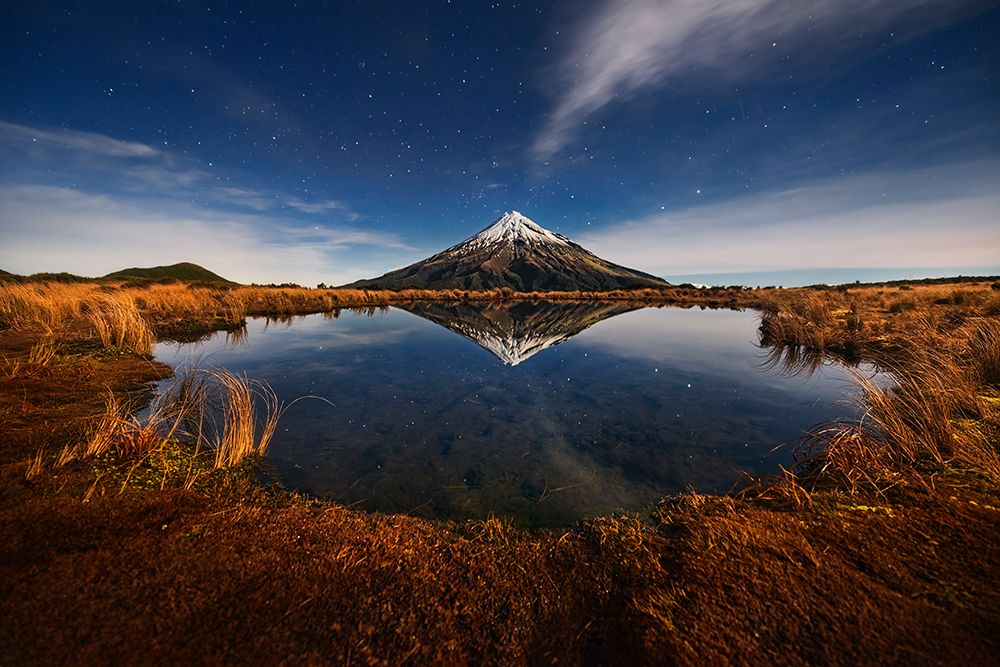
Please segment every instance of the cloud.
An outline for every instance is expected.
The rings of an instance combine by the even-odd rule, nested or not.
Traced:
[[[286,205],[303,212],[313,214],[338,210],[350,213],[348,207],[342,202],[334,200],[330,200],[315,202],[307,202],[295,197],[290,197],[283,200]]]
[[[353,222],[362,217],[345,202],[331,199],[307,201],[297,197],[226,183],[221,169],[207,169],[196,160],[142,143],[121,140],[102,134],[69,130],[49,130],[0,121],[0,173],[8,174],[6,181],[23,181],[26,170],[35,168],[34,185],[44,177],[46,184],[89,183],[92,190],[112,188],[116,191],[175,199],[200,200],[222,205],[261,212],[287,207],[311,215],[336,212],[339,218]],[[75,159],[66,159],[65,150],[73,150]]]
[[[160,155],[158,150],[146,144],[115,139],[102,134],[64,129],[56,130],[48,130],[0,121],[0,139],[22,148],[34,144],[44,148],[66,149],[99,155],[120,158],[151,158]]]
[[[285,244],[308,245],[316,245],[328,248],[346,248],[359,245],[377,246],[389,249],[409,251],[415,251],[414,247],[401,241],[395,234],[390,234],[347,226],[294,226],[287,225],[276,228],[275,235]]]
[[[83,275],[101,275],[129,266],[150,266],[192,261],[239,282],[344,283],[367,274],[363,267],[373,261],[404,264],[411,251],[396,235],[336,226],[305,225],[300,221],[261,214],[237,214],[202,210],[170,200],[155,201],[118,195],[92,194],[66,187],[30,185],[0,185],[0,235],[5,240],[0,250],[0,265],[6,270],[21,273],[66,271]]]
[[[572,46],[555,71],[556,89],[562,93],[532,148],[537,159],[548,160],[570,142],[580,123],[604,107],[683,75],[729,80],[743,80],[796,48],[831,59],[849,47],[867,43],[890,24],[908,28],[911,35],[947,19],[982,11],[990,4],[976,0],[740,0],[611,0],[578,29]]]
[[[579,242],[597,255],[659,275],[671,275],[749,271],[769,271],[820,267],[971,267],[996,265],[996,249],[1000,247],[1000,196],[994,185],[1000,173],[1000,162],[985,161],[917,170],[906,173],[871,173],[819,180],[795,188],[773,191],[623,222],[580,237]]]
[[[239,187],[229,186],[212,187],[211,194],[214,199],[228,202],[243,207],[250,208],[257,211],[267,211],[275,206],[275,198],[264,194],[255,190]]]

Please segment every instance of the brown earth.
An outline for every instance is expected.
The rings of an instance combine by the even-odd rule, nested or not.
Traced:
[[[829,491],[814,493],[810,504],[689,494],[667,500],[649,517],[605,517],[561,531],[524,532],[497,519],[449,525],[403,516],[370,515],[265,488],[246,475],[233,474],[202,490],[184,490],[176,480],[145,489],[88,463],[74,462],[25,481],[28,460],[41,449],[49,462],[63,445],[80,442],[102,411],[105,389],[142,395],[148,384],[170,370],[139,357],[100,352],[84,339],[62,341],[56,361],[0,380],[0,664],[177,664],[200,663],[471,664],[578,663],[649,664],[995,664],[1000,651],[1000,492],[971,473],[947,473],[933,480],[933,488],[899,488],[876,500]],[[0,354],[8,364],[27,356],[34,339],[3,333]]]

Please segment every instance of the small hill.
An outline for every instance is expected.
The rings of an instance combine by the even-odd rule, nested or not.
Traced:
[[[519,291],[594,291],[670,286],[663,279],[601,259],[562,235],[548,231],[516,210],[503,215],[478,234],[427,259],[372,279],[361,280],[344,287],[395,289],[411,288],[434,289],[480,289],[509,288]]]
[[[15,275],[2,269],[0,269],[0,276],[10,276]]]
[[[133,267],[107,274],[104,278],[120,279],[135,278],[160,279],[170,278],[186,282],[215,282],[228,283],[232,282],[196,264],[185,262],[177,264],[145,268]]]

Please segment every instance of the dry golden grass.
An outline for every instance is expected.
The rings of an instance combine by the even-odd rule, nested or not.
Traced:
[[[217,370],[209,372],[222,393],[222,424],[212,442],[215,452],[215,468],[224,468],[238,465],[248,458],[264,455],[273,436],[284,407],[272,389],[265,383],[238,376],[224,370]]]
[[[571,300],[590,299],[639,301],[652,303],[701,304],[717,306],[741,306],[754,304],[754,291],[735,289],[701,290],[681,288],[618,290],[606,292],[539,292],[519,293],[509,289],[469,291],[461,290],[417,290],[313,289],[292,287],[216,286],[176,283],[136,286],[123,282],[96,283],[0,283],[0,328],[23,330],[36,329],[53,331],[81,320],[84,313],[103,312],[108,320],[128,317],[133,324],[135,310],[160,334],[169,334],[239,327],[250,316],[286,316],[325,312],[348,307],[384,307],[394,303],[428,300],[444,301],[467,300]],[[114,323],[89,322],[98,335],[113,341],[118,331]]]
[[[976,370],[980,382],[985,385],[1000,386],[1000,321],[993,319],[984,319],[974,324],[968,342],[968,353]]]
[[[736,498],[751,498],[771,504],[791,509],[800,510],[813,505],[812,498],[808,490],[800,484],[799,476],[779,464],[780,474],[758,477],[746,476],[747,485],[736,494]]]
[[[44,469],[44,449],[39,449],[35,455],[28,462],[25,472],[25,480],[29,481],[40,476]]]
[[[474,539],[495,545],[508,546],[518,541],[520,532],[509,517],[490,515],[486,519],[474,522],[471,527]]]
[[[112,392],[108,391],[105,402],[105,409],[94,431],[83,447],[82,456],[87,457],[94,457],[105,453],[117,444],[120,426],[128,417],[128,412],[122,399]]]
[[[35,329],[50,331],[57,329],[68,320],[80,317],[82,304],[85,298],[95,289],[95,285],[42,283],[32,284],[5,283],[0,283],[0,329],[22,330]]]
[[[813,372],[832,352],[853,361],[865,358],[875,362],[884,374],[877,380],[857,370],[850,371],[861,392],[861,421],[837,421],[819,425],[804,437],[796,449],[800,460],[793,472],[771,480],[754,480],[747,492],[782,498],[796,505],[800,487],[833,487],[853,493],[870,492],[880,494],[899,484],[931,485],[933,474],[956,466],[1000,481],[1000,455],[997,450],[998,411],[995,387],[1000,379],[1000,321],[996,320],[998,293],[985,284],[957,285],[927,285],[816,290],[774,290],[765,295],[760,330],[761,343],[769,353],[767,365],[789,372]]]
[[[186,442],[191,456],[196,458],[204,447],[214,450],[212,459],[214,468],[229,468],[239,465],[249,458],[263,455],[275,432],[284,407],[268,384],[232,374],[223,370],[189,372],[174,382],[168,390],[160,394],[151,406],[140,415],[133,414],[133,407],[109,391],[104,410],[87,441],[80,446],[64,448],[56,462],[57,468],[77,459],[92,459],[113,451],[124,457],[137,460],[161,453],[166,445],[172,441]],[[188,485],[194,482],[188,470]]]
[[[29,353],[28,358],[28,363],[33,366],[40,367],[44,367],[48,365],[55,359],[57,352],[57,347],[54,341],[50,338],[43,338],[34,344]]]
[[[62,467],[79,458],[79,449],[70,445],[66,445],[58,452],[55,462],[55,467]]]
[[[90,428],[59,450],[57,455],[45,461],[40,458],[29,462],[26,475],[35,478],[46,468],[61,468],[78,461],[94,463],[99,476],[111,471],[108,479],[118,479],[124,490],[131,482],[149,487],[151,473],[155,476],[155,484],[163,488],[168,482],[190,489],[202,479],[226,480],[230,477],[214,475],[213,470],[238,468],[247,461],[263,455],[274,435],[285,406],[267,384],[219,370],[194,370],[181,374],[145,408],[139,411],[127,395],[107,391],[103,411],[89,420]]]
[[[116,294],[112,295],[100,294],[90,298],[85,305],[88,320],[105,348],[143,355],[151,355],[155,338],[152,329],[139,311],[130,295],[126,294]]]
[[[947,336],[924,329],[909,338],[902,337],[904,353],[898,360],[886,363],[884,373],[891,382],[880,382],[857,370],[850,370],[862,393],[861,404],[863,416],[860,422],[826,423],[806,435],[798,446],[798,452],[805,456],[801,467],[806,477],[816,483],[833,481],[836,486],[854,493],[860,490],[873,490],[880,493],[906,480],[919,481],[924,467],[936,471],[955,466],[976,471],[1000,482],[1000,457],[992,425],[997,417],[988,399],[982,367],[992,368],[997,342],[989,335],[997,330],[994,322],[953,331]]]

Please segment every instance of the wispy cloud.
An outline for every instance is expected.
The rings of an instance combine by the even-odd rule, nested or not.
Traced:
[[[342,211],[352,216],[354,215],[345,203],[337,200],[328,200],[312,202],[302,200],[296,197],[284,198],[283,203],[288,206],[300,211],[311,214],[315,214],[333,211]]]
[[[120,158],[150,158],[160,155],[156,148],[143,143],[115,139],[102,134],[64,129],[48,129],[36,128],[0,121],[0,141],[22,149],[33,147],[45,149],[58,148],[105,156]]]
[[[213,198],[258,211],[266,211],[272,209],[276,202],[275,197],[266,195],[258,191],[246,188],[230,186],[221,186],[212,188],[210,193]]]
[[[669,275],[811,268],[818,266],[855,267],[971,267],[996,265],[1000,240],[1000,195],[994,186],[1000,176],[1000,161],[982,161],[896,173],[871,173],[819,180],[805,185],[627,221],[581,237],[580,242],[600,256],[659,275]]]
[[[343,283],[368,274],[363,267],[370,262],[404,264],[413,250],[393,234],[332,225],[309,225],[299,221],[262,214],[237,214],[209,211],[167,200],[151,207],[148,200],[105,194],[97,195],[66,187],[27,185],[0,185],[0,234],[4,240],[0,253],[0,266],[14,272],[67,271],[84,275],[101,275],[128,266],[169,264],[181,261],[195,261],[229,278],[243,282]]]
[[[17,176],[26,170],[35,169],[35,185],[44,173],[47,184],[91,182],[93,188],[110,187],[116,192],[173,199],[200,200],[218,205],[261,212],[290,208],[309,215],[335,214],[339,219],[354,222],[362,217],[344,201],[328,199],[312,201],[296,196],[256,189],[233,183],[222,176],[218,168],[209,168],[192,158],[178,155],[164,148],[157,148],[144,143],[123,140],[97,133],[58,129],[41,128],[0,121],[0,175],[6,181],[24,181]],[[67,150],[74,154],[67,159]]]
[[[272,236],[273,242],[284,244],[311,245],[333,249],[344,249],[354,246],[365,245],[403,251],[416,251],[414,247],[402,241],[398,235],[343,225],[333,226],[320,226],[284,225],[277,228]]]
[[[944,20],[988,9],[991,3],[975,0],[826,0],[818,2],[799,0],[610,0],[577,30],[572,46],[557,68],[554,87],[560,96],[532,148],[537,159],[548,160],[566,146],[584,120],[604,107],[647,89],[666,84],[673,78],[686,75],[712,79],[737,80],[745,78],[796,49],[808,49],[811,54],[831,58],[842,54],[848,45],[856,47],[885,36],[881,32],[892,24],[907,28],[911,36]]]

